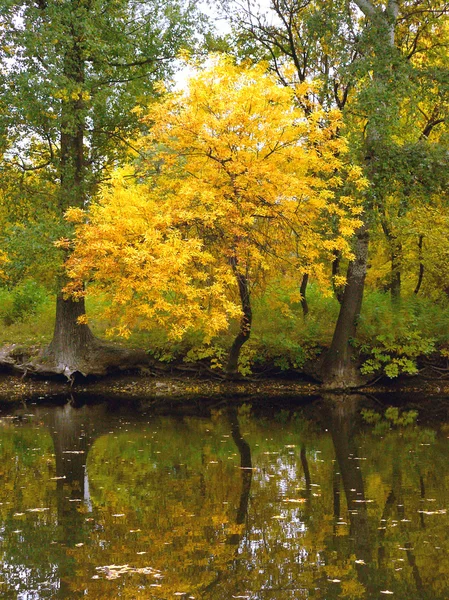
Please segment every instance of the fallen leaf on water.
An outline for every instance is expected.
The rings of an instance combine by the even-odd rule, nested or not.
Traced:
[[[148,566],[139,568],[129,566],[128,563],[124,565],[109,565],[98,567],[96,567],[96,570],[102,572],[107,579],[115,579],[119,578],[122,574],[133,573],[143,574],[146,575],[150,575],[156,578],[162,578],[163,576],[160,571]]]

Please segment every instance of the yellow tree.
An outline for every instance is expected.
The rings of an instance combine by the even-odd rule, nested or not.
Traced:
[[[344,165],[345,141],[334,133],[341,125],[338,112],[324,112],[317,106],[306,116],[295,100],[299,93],[314,95],[310,88],[296,90],[279,85],[264,65],[236,64],[226,56],[213,56],[205,67],[197,68],[184,91],[169,95],[142,118],[148,123],[149,135],[139,141],[141,152],[147,157],[140,165],[136,181],[127,183],[122,177],[104,191],[100,205],[92,208],[88,224],[79,226],[75,252],[68,265],[74,284],[89,276],[114,295],[115,304],[124,306],[123,317],[127,321],[138,312],[141,324],[147,319],[168,324],[172,335],[179,336],[200,320],[209,335],[226,326],[229,318],[240,314],[239,329],[230,351],[226,370],[229,375],[237,374],[240,349],[250,336],[252,320],[251,294],[257,273],[267,272],[281,261],[301,275],[306,270],[320,274],[319,265],[336,250],[350,254],[347,240],[358,225],[359,208],[348,188],[363,188],[364,183],[359,170]]]

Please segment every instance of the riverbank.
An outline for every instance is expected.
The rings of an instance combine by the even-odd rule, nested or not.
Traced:
[[[63,381],[48,380],[6,373],[0,374],[0,403],[14,403],[24,401],[42,402],[60,398],[86,394],[107,399],[159,401],[168,400],[175,403],[186,400],[241,399],[282,398],[319,396],[330,393],[318,384],[296,379],[271,378],[256,380],[244,380],[236,382],[194,377],[186,375],[148,376],[136,374],[123,374],[94,379],[81,380],[71,385]],[[361,387],[352,392],[368,395],[418,395],[423,397],[449,395],[449,381],[430,381],[417,376],[390,380],[383,379],[374,384]]]

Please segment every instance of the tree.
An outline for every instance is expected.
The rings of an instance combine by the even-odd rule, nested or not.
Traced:
[[[430,132],[446,119],[446,71],[441,62],[441,50],[434,36],[448,25],[442,18],[447,14],[449,4],[442,2],[373,2],[369,0],[322,2],[282,2],[272,0],[271,7],[275,20],[263,15],[249,3],[239,4],[241,11],[234,11],[234,21],[244,48],[267,53],[275,72],[286,58],[293,59],[297,79],[304,82],[313,77],[320,80],[324,107],[338,106],[342,110],[347,124],[352,156],[363,167],[370,184],[370,192],[364,195],[363,223],[354,239],[353,248],[355,259],[349,264],[340,312],[331,346],[322,371],[323,378],[330,387],[347,387],[360,382],[355,362],[354,341],[361,309],[368,259],[369,237],[375,214],[385,215],[388,192],[384,184],[392,179],[397,185],[396,168],[398,163],[389,161],[389,157],[398,153],[406,174],[412,173],[413,165],[407,158],[411,133],[418,129],[412,118],[419,110],[427,116],[425,126],[417,133],[423,143]],[[390,228],[393,280],[397,281],[400,250]],[[408,120],[408,127],[405,137],[403,126]],[[280,75],[286,86],[291,83]],[[440,90],[435,94],[435,82]],[[422,103],[427,98],[426,109]]]
[[[348,238],[358,224],[360,209],[349,194],[349,186],[364,187],[360,171],[345,164],[345,141],[333,135],[339,124],[338,111],[325,113],[318,108],[306,118],[304,111],[294,104],[294,90],[278,84],[263,64],[236,66],[230,58],[216,56],[192,77],[186,91],[168,96],[164,102],[153,106],[145,121],[151,131],[139,141],[139,152],[145,154],[138,176],[146,185],[126,185],[127,200],[121,199],[124,184],[104,192],[102,203],[91,211],[88,225],[79,227],[74,253],[67,266],[77,286],[83,278],[94,277],[97,285],[113,294],[116,304],[126,307],[121,317],[127,321],[137,311],[144,320],[156,318],[171,324],[171,331],[181,335],[200,315],[209,335],[223,328],[228,318],[240,312],[240,324],[228,357],[226,372],[236,376],[240,351],[250,335],[252,322],[251,294],[260,279],[257,275],[281,265],[296,272],[306,269],[320,274],[322,261],[335,250],[349,254]],[[104,263],[106,250],[111,259]]]
[[[181,46],[190,46],[201,19],[191,2],[182,0],[144,2],[123,0],[113,4],[99,0],[72,0],[62,3],[55,0],[6,0],[0,8],[0,56],[5,66],[2,81],[2,127],[6,128],[11,144],[6,157],[6,162],[23,170],[45,170],[58,185],[56,193],[48,200],[55,205],[61,223],[65,211],[71,206],[82,208],[94,197],[99,183],[130,148],[127,139],[138,126],[138,120],[132,109],[137,101],[145,103],[155,95],[154,83],[172,71],[173,62]],[[57,299],[56,321],[53,339],[47,351],[48,368],[71,375],[75,371],[89,372],[89,352],[98,345],[86,323],[78,322],[84,314],[84,301],[66,297],[60,292]],[[66,224],[66,237],[71,237],[71,226]]]

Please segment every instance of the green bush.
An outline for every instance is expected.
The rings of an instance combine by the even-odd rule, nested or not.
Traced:
[[[35,316],[48,300],[48,294],[47,290],[36,282],[31,280],[26,280],[10,290],[4,289],[0,291],[0,317],[4,324],[8,326],[20,322],[24,322]]]
[[[414,296],[402,299],[398,305],[392,303],[389,294],[376,291],[367,292],[364,300],[358,333],[357,344],[362,355],[365,359],[361,369],[365,374],[383,373],[392,378],[404,373],[414,374],[418,371],[417,360],[421,357],[433,353],[437,347],[447,343],[449,328],[449,308],[444,304],[438,304],[427,299]]]

